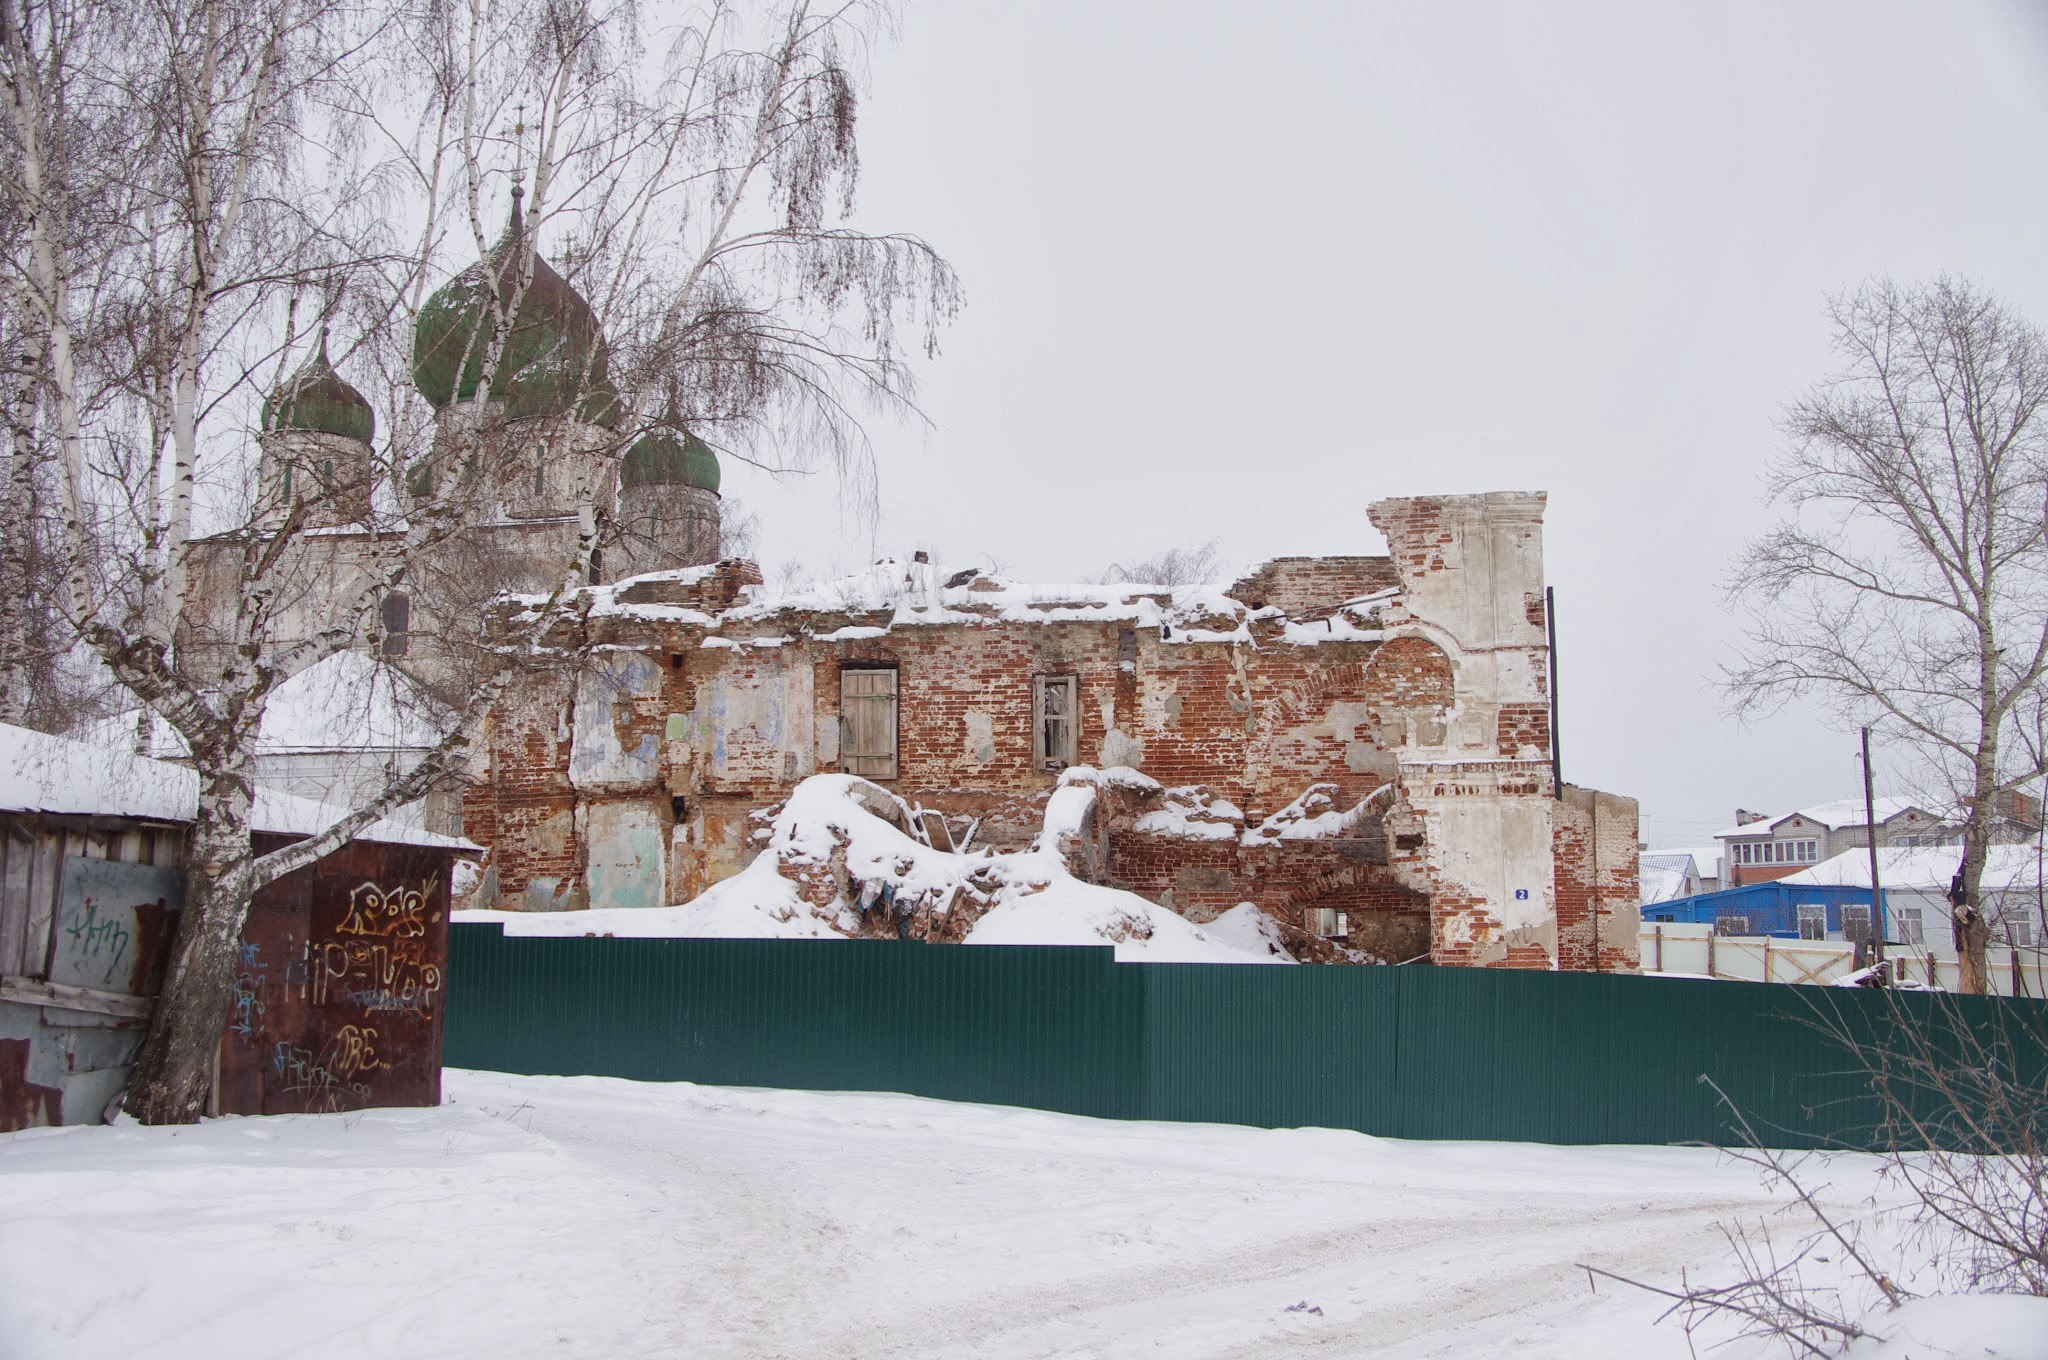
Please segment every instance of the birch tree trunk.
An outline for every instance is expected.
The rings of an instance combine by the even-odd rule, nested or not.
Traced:
[[[245,754],[213,769],[202,778],[199,821],[194,825],[186,871],[187,895],[158,1002],[122,1106],[145,1124],[194,1123],[204,1112],[219,1043],[231,1007],[237,950],[251,897],[253,758]]]

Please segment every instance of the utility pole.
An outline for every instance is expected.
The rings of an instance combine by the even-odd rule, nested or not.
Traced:
[[[1870,753],[1870,727],[1861,728],[1861,752],[1866,814],[1866,837],[1868,845],[1873,921],[1873,946],[1877,963],[1881,966],[1884,960],[1885,926],[1879,875],[1879,862],[1877,842],[1877,825],[1874,813],[1874,784]]]

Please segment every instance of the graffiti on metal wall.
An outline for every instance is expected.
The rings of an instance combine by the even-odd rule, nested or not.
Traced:
[[[156,992],[183,897],[183,874],[176,869],[81,857],[64,859],[49,973],[50,981],[98,990],[148,996]]]
[[[378,1033],[375,1027],[344,1025],[334,1033],[319,1052],[286,1042],[275,1043],[271,1057],[272,1073],[281,1091],[298,1097],[310,1113],[331,1113],[362,1106],[370,1101],[373,1088],[361,1078],[386,1067],[376,1048]]]
[[[425,908],[427,897],[433,887],[432,882],[424,882],[420,888],[400,887],[387,890],[374,883],[362,883],[352,890],[344,917],[336,927],[338,934],[382,938],[420,938],[426,934]]]
[[[224,1076],[268,1113],[330,1113],[372,1105],[433,1103],[438,1094],[439,1040],[446,964],[445,859],[393,850],[364,874],[308,875],[259,901],[244,928],[224,1052]]]

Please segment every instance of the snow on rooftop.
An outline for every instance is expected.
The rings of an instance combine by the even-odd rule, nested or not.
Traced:
[[[1959,844],[1940,846],[1879,848],[1879,879],[1886,889],[1946,892],[1959,866],[1964,848]],[[2032,890],[2040,880],[2040,851],[2034,844],[1989,846],[1982,886],[1987,891]],[[1870,887],[1870,871],[1868,847],[1857,847],[1778,881],[1791,885]]]
[[[324,659],[280,684],[269,698],[255,747],[259,755],[299,752],[428,749],[437,744],[454,717],[418,684],[393,665],[347,650]],[[81,728],[75,735],[94,746],[132,750],[140,710],[132,709]],[[152,714],[152,753],[165,758],[184,758],[190,751],[183,737],[159,715]]]
[[[1688,851],[1658,852],[1644,851],[1639,857],[1639,902],[1644,905],[1671,900],[1686,894],[1695,871],[1693,855]]]
[[[790,615],[850,616],[862,620],[815,635],[833,641],[878,636],[892,627],[1013,623],[1111,622],[1158,630],[1161,641],[1172,643],[1251,641],[1251,622],[1283,619],[1281,611],[1269,607],[1254,609],[1229,595],[1227,582],[1172,586],[1153,583],[1020,583],[983,573],[958,573],[943,583],[932,564],[885,558],[860,571],[827,580],[741,587],[741,601],[715,616],[683,604],[627,603],[620,598],[630,584],[675,579],[691,585],[713,569],[653,573],[587,589],[591,615],[652,619],[714,628],[764,623],[788,628]],[[1393,593],[1379,592],[1317,613],[1313,621],[1283,626],[1280,640],[1295,645],[1379,641],[1378,611]]]
[[[119,817],[179,823],[193,822],[197,814],[199,782],[196,772],[167,762],[136,756],[126,751],[0,724],[0,811],[62,815]],[[254,795],[252,830],[274,834],[312,835],[329,828],[349,811],[259,786]],[[471,850],[480,849],[470,842],[380,819],[356,835],[359,840]]]
[[[1863,826],[1865,822],[1865,805],[1861,798],[1836,800],[1761,819],[1713,833],[1716,838],[1769,835],[1775,826],[1795,816],[1814,822],[1831,830]],[[1881,825],[1902,813],[1914,808],[1931,818],[1939,819],[1941,814],[1930,810],[1928,803],[1907,798],[1886,796],[1873,800],[1874,813]]]

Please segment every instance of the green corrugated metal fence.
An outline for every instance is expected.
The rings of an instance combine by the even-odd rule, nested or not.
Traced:
[[[452,931],[445,1060],[449,1065],[538,1074],[586,1074],[768,1087],[891,1091],[1110,1117],[1348,1128],[1385,1136],[1591,1143],[1731,1140],[1728,1115],[1699,1076],[1711,1075],[1771,1142],[1786,1146],[1865,1145],[1880,1110],[1858,1065],[1823,1029],[1879,1034],[1890,1024],[1996,1026],[2018,1020],[2036,1047],[2048,1021],[2043,1004],[1721,982],[1426,968],[1117,965],[1109,948],[967,948],[884,942],[504,937],[498,925],[459,925]]]

